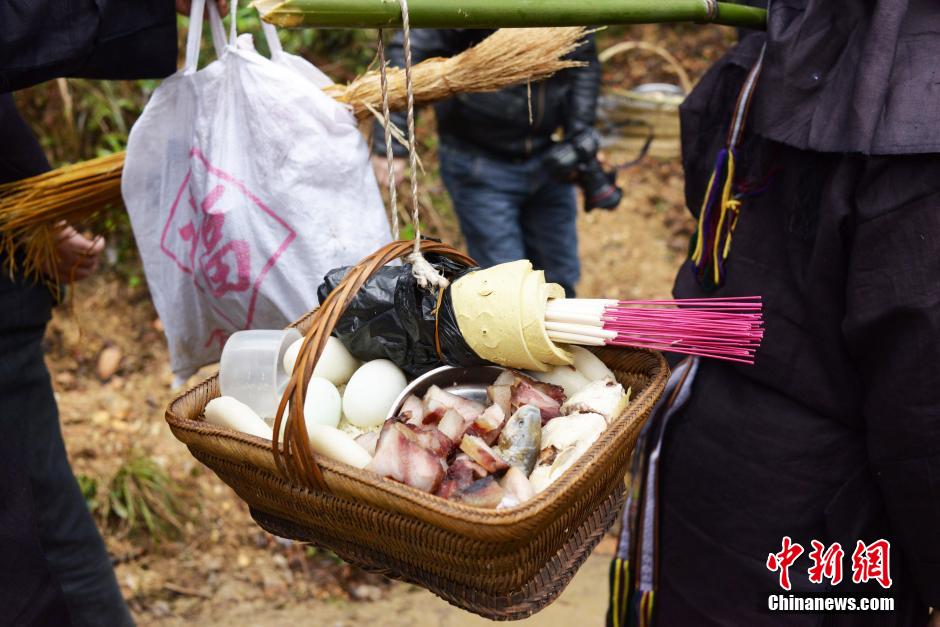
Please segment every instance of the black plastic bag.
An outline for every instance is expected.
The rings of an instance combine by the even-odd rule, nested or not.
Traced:
[[[490,363],[476,355],[464,340],[457,325],[449,288],[445,290],[439,311],[435,314],[438,302],[437,290],[429,291],[418,286],[409,263],[396,266],[385,266],[363,285],[339,320],[333,333],[347,348],[353,356],[363,361],[382,358],[391,360],[412,378],[441,365],[470,366]],[[477,268],[469,267],[437,254],[425,254],[426,259],[451,282]],[[348,272],[348,266],[329,271],[318,291],[318,299],[321,304]],[[435,345],[435,320],[436,316],[440,350],[440,357]]]

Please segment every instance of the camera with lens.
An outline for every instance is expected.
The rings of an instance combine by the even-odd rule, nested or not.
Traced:
[[[545,165],[554,176],[561,180],[576,181],[583,189],[585,210],[590,211],[596,208],[611,210],[616,209],[622,198],[622,191],[616,184],[616,171],[605,172],[597,157],[599,139],[594,129],[587,129],[570,139],[556,144],[546,152]]]

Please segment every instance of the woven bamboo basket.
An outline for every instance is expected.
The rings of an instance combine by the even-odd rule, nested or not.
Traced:
[[[601,349],[596,353],[612,369],[620,382],[634,391],[631,403],[572,468],[535,498],[515,508],[493,511],[451,502],[388,479],[309,453],[278,445],[279,462],[270,441],[216,427],[204,421],[203,411],[209,400],[219,395],[217,377],[212,377],[173,400],[165,416],[174,435],[249,504],[253,519],[273,534],[318,545],[363,568],[422,586],[458,607],[497,621],[519,619],[533,614],[555,599],[616,519],[624,498],[624,477],[636,437],[663,390],[669,369],[660,353],[641,350]],[[380,266],[411,251],[411,242],[395,242],[364,260],[351,271],[322,306],[292,324],[316,346],[308,353],[314,361],[351,296]],[[469,259],[446,245],[428,241],[421,248],[469,263]],[[298,458],[307,454],[314,465],[304,478],[295,475]],[[289,396],[298,379],[313,369],[298,358],[295,376],[284,395]]]
[[[658,56],[677,78],[679,84],[648,84],[629,89],[613,86],[602,86],[599,104],[598,119],[604,148],[630,154],[642,153],[659,158],[677,158],[681,153],[679,114],[679,106],[692,88],[691,80],[679,61],[664,48],[647,42],[637,41],[629,41],[616,44],[604,50],[599,56],[601,63],[624,53],[642,51]]]

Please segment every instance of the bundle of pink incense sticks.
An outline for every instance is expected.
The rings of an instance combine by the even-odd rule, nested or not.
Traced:
[[[753,364],[755,352],[763,337],[762,303],[760,296],[743,297],[661,300],[557,299],[547,302],[545,325],[550,338],[555,342],[593,346],[631,346],[693,355],[749,364]]]

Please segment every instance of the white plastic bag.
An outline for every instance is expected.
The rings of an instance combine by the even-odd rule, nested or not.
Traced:
[[[305,60],[283,53],[273,29],[268,31],[273,60],[257,54],[248,35],[237,38],[234,29],[220,59],[196,72],[205,0],[193,0],[185,68],[162,82],[130,133],[121,188],[154,302],[166,330],[174,375],[179,383],[201,366],[217,360],[227,336],[242,328],[281,328],[316,305],[316,290],[328,270],[354,263],[390,241],[390,231],[366,145],[350,112],[319,89],[330,80]],[[217,11],[209,10],[217,47],[225,37]]]

